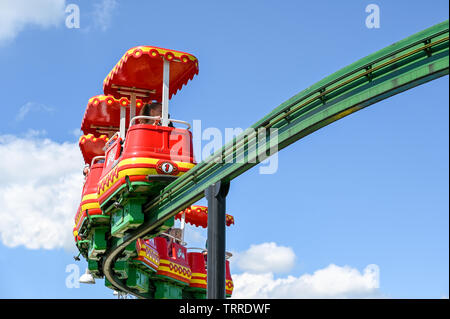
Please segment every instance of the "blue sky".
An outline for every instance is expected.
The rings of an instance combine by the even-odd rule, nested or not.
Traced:
[[[226,1],[172,1],[170,6],[159,1],[45,1],[35,7],[21,6],[22,1],[1,1],[0,8],[0,86],[2,115],[0,119],[0,186],[2,203],[0,207],[0,298],[111,298],[113,293],[99,280],[95,286],[66,287],[67,266],[73,263],[74,248],[64,230],[72,224],[81,190],[81,168],[77,134],[88,99],[102,92],[102,81],[125,51],[136,45],[152,45],[193,53],[199,60],[200,74],[171,100],[171,115],[191,122],[200,119],[204,128],[247,128],[284,101],[342,67],[414,33],[448,19],[448,2],[374,1]],[[278,171],[272,175],[261,175],[255,167],[232,182],[227,204],[228,212],[235,216],[236,223],[227,231],[227,249],[233,252],[232,272],[241,297],[279,297],[283,287],[294,293],[294,297],[340,297],[449,298],[449,199],[448,80],[446,76],[364,109],[322,129],[278,153]],[[80,7],[80,29],[68,29],[65,25],[65,8],[70,2]],[[376,3],[381,11],[380,29],[368,29],[365,25],[366,5]],[[206,231],[192,228],[190,240],[198,245],[206,239]],[[273,283],[278,288],[271,290],[255,282]],[[262,263],[266,268],[257,270],[249,259]],[[336,291],[329,291],[330,281],[340,285]],[[259,253],[268,251],[274,258],[269,260]],[[81,273],[86,269],[86,262],[78,262]],[[244,288],[254,284],[255,292]]]

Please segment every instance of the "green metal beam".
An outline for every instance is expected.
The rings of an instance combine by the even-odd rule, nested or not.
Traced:
[[[327,77],[283,103],[240,135],[233,139],[220,150],[166,187],[159,196],[145,207],[146,221],[131,234],[125,236],[116,247],[107,252],[103,267],[107,280],[123,289],[127,289],[120,281],[115,279],[111,271],[112,262],[122,249],[134,240],[154,231],[167,220],[183,209],[202,198],[205,190],[208,186],[219,181],[230,181],[259,163],[258,152],[275,146],[280,150],[309,134],[356,111],[409,89],[448,74],[449,70],[449,22],[445,21],[385,48],[358,61]],[[262,129],[276,129],[277,134],[273,133],[259,141],[257,132]],[[244,161],[230,161],[243,155]],[[256,146],[256,150],[250,146]]]

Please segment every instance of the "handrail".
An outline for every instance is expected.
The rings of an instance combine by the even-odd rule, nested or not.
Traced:
[[[94,165],[95,160],[100,159],[105,159],[105,156],[96,156],[92,159],[91,164],[90,168],[91,167]]]
[[[201,250],[202,253],[208,252],[209,251],[205,248],[191,247],[186,247],[187,250]],[[225,252],[225,258],[228,259],[232,257],[233,256],[231,252]]]
[[[186,247],[187,250],[200,250],[203,252],[201,253],[207,252],[207,249],[203,248],[195,247]]]
[[[169,119],[169,122],[173,122],[182,124],[186,125],[188,130],[192,127],[191,126],[188,122],[180,120],[173,119]]]
[[[167,233],[164,232],[160,234],[163,235],[173,239],[176,241],[178,241],[180,245],[185,246],[187,245],[187,243],[176,237]]]
[[[159,116],[150,116],[138,115],[140,116],[136,116],[132,118],[130,122],[130,126],[132,126],[137,119],[141,119],[156,120],[161,120],[161,117]]]
[[[140,115],[132,118],[130,122],[130,126],[132,126],[137,119],[141,119],[156,120],[161,120],[161,117],[159,116],[148,116]],[[188,122],[180,120],[173,119],[169,119],[169,122],[173,122],[183,124],[187,126],[187,130],[191,128],[191,126]]]
[[[120,135],[120,133],[118,130],[108,141],[103,148],[103,151],[106,151],[109,146],[113,143],[115,137]]]

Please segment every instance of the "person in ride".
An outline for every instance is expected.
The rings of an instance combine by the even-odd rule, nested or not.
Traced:
[[[87,179],[87,177],[88,173],[89,175],[90,168],[89,164],[86,164],[83,169],[84,181],[85,183]]]
[[[160,125],[161,125],[162,109],[162,104],[157,102],[152,102],[154,103],[148,103],[143,106],[140,112],[140,116],[145,116],[160,117],[160,119],[141,119],[139,120],[141,124]],[[171,123],[170,121],[168,127],[173,127],[172,121]]]

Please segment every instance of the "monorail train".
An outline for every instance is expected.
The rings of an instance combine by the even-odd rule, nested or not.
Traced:
[[[154,198],[164,187],[195,166],[192,145],[192,136],[188,122],[169,118],[168,100],[198,73],[198,61],[192,54],[149,46],[140,46],[128,50],[104,80],[103,87],[104,95],[98,95],[89,99],[80,128],[84,134],[79,141],[79,146],[86,164],[84,172],[85,176],[80,205],[76,214],[73,232],[77,248],[88,264],[88,271],[96,278],[103,278],[102,261],[106,251],[123,237],[144,222],[143,206]],[[207,207],[193,206],[181,212],[161,226],[153,237],[142,238],[129,245],[114,263],[114,274],[130,289],[148,298],[206,298],[206,271],[207,249],[189,248],[184,240],[185,222],[206,228],[207,220]],[[233,285],[227,258],[226,263],[226,295],[231,297]],[[175,218],[182,220],[182,228],[173,228]],[[234,218],[227,214],[227,226],[234,224]],[[105,277],[105,286],[115,289],[109,282]]]

